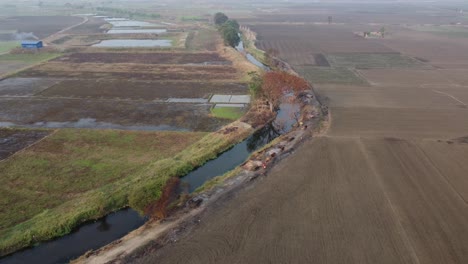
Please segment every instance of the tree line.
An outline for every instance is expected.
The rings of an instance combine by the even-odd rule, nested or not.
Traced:
[[[240,40],[240,36],[239,35],[240,31],[240,27],[239,23],[235,20],[231,19],[223,13],[220,12],[215,14],[214,18],[214,22],[218,29],[224,41],[225,45],[232,46],[230,47],[235,47],[239,44]]]

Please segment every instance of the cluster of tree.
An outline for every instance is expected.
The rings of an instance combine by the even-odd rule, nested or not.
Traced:
[[[239,32],[240,28],[239,24],[236,20],[232,20],[227,17],[224,13],[216,13],[214,17],[214,22],[218,27],[218,29],[222,36],[226,45],[233,47],[235,47],[239,44],[240,40]]]
[[[113,15],[119,16],[132,18],[136,17],[151,18],[153,19],[160,18],[161,14],[152,13],[148,13],[137,11],[132,11],[118,8],[104,7],[97,7],[96,9],[97,11],[109,13]]]
[[[309,83],[304,79],[298,76],[288,73],[284,71],[270,71],[260,75],[256,72],[250,72],[249,75],[251,79],[249,85],[249,89],[252,95],[256,98],[265,99],[270,107],[270,111],[275,111],[279,105],[283,97],[287,94],[292,93],[296,94],[310,88]]]

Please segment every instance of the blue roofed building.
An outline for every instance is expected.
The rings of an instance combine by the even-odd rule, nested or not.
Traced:
[[[22,41],[21,43],[21,47],[27,49],[38,49],[43,47],[43,42],[41,41]]]

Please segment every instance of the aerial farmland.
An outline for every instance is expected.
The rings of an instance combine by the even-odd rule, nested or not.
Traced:
[[[49,263],[265,263],[401,263],[468,264],[468,27],[467,4],[462,1],[348,1],[240,1],[233,3],[215,1],[151,3],[142,0],[131,4],[124,1],[79,6],[48,3],[41,16],[30,16],[38,7],[26,6],[22,9],[6,6],[0,17],[0,252],[0,263],[40,262]],[[283,72],[304,80],[311,90],[303,91],[294,99],[282,100],[278,109],[261,121],[253,120],[252,111],[267,108],[268,96],[255,94],[253,87],[270,73]],[[235,19],[239,43],[229,46],[223,31],[226,24],[216,25],[219,18],[226,23]],[[42,40],[46,47],[36,52],[18,48],[18,39]],[[280,116],[286,116],[283,126],[273,126]],[[279,93],[283,99],[293,97],[282,88]],[[297,107],[297,97],[306,103]]]

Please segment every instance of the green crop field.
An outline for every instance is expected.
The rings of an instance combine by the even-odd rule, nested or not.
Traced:
[[[3,53],[8,52],[14,48],[19,46],[19,42],[15,41],[0,41],[0,54]]]
[[[337,53],[333,54],[328,54],[327,59],[333,67],[347,67],[361,69],[386,68],[416,68],[424,66],[419,62],[409,57],[396,53]]]
[[[244,113],[243,109],[238,108],[234,107],[216,107],[218,108],[213,108],[211,109],[211,113],[214,117],[232,120],[236,120],[240,118]]]

